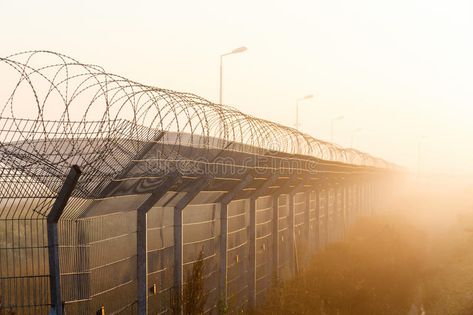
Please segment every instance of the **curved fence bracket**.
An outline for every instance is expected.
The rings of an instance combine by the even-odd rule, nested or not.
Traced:
[[[51,308],[50,315],[63,315],[62,301],[60,281],[59,254],[58,223],[70,197],[78,182],[81,172],[79,166],[73,165],[70,170],[48,216],[47,217],[48,252],[50,279],[50,290]]]

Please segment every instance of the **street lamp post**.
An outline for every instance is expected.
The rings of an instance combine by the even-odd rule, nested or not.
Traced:
[[[223,70],[223,57],[228,55],[240,53],[244,52],[248,49],[247,48],[243,46],[233,50],[230,52],[220,55],[220,76],[219,95],[219,104],[222,104],[222,92]]]
[[[334,139],[334,126],[335,122],[340,120],[344,119],[344,116],[339,116],[337,117],[332,119],[331,124],[331,141],[329,142],[333,143]]]
[[[314,97],[313,94],[311,94],[304,96],[304,97],[297,100],[296,103],[296,118],[295,127],[298,131],[300,126],[299,119],[299,102],[305,100],[312,99]]]
[[[358,128],[356,129],[352,132],[351,139],[350,147],[353,148],[354,146],[354,142],[356,134],[357,134],[362,131],[362,128]]]

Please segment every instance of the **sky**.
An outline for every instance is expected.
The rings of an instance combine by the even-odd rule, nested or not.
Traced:
[[[473,2],[465,0],[409,0],[387,1],[372,0],[290,1],[225,1],[219,0],[183,1],[0,1],[0,57],[21,51],[42,49],[57,51],[86,63],[99,64],[109,71],[143,83],[164,88],[195,93],[217,103],[219,90],[219,56],[240,46],[247,46],[247,52],[224,57],[223,102],[256,116],[294,127],[296,100],[308,94],[314,94],[315,98],[300,103],[300,118],[303,131],[321,139],[330,140],[332,118],[345,116],[334,124],[334,141],[340,145],[354,147],[416,171],[419,159],[421,172],[473,174],[472,122],[473,22]]]

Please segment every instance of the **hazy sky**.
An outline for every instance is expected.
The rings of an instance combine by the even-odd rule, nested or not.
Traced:
[[[302,130],[322,139],[330,139],[330,122],[333,117],[344,115],[345,119],[336,123],[335,142],[349,147],[353,129],[364,128],[355,138],[355,147],[416,170],[418,143],[422,139],[422,168],[427,171],[458,173],[464,171],[473,173],[472,123],[473,25],[473,3],[469,1],[404,0],[392,1],[367,0],[283,1],[10,1],[0,0],[0,56],[25,50],[42,49],[58,51],[84,62],[102,65],[110,71],[144,83],[170,89],[193,92],[214,101],[218,100],[219,55],[242,45],[249,47],[246,53],[225,57],[224,68],[224,102],[251,114],[293,126],[295,121],[295,100],[309,93],[318,95],[315,100],[301,104]]]

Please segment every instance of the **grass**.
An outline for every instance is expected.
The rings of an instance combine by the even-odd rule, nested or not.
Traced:
[[[257,314],[302,314],[325,315],[389,315],[406,314],[413,304],[418,303],[418,292],[422,285],[425,265],[425,237],[421,231],[399,218],[376,217],[363,219],[352,228],[344,241],[333,243],[314,256],[303,273],[296,279],[285,282],[279,282],[273,287],[265,304],[256,311]]]
[[[473,227],[473,215],[462,215],[457,221],[451,229],[440,235],[431,241],[435,245],[429,254],[429,259],[432,263],[429,272],[428,279],[425,283],[423,290],[423,301],[427,315],[469,315],[473,314],[473,232],[470,227]]]

